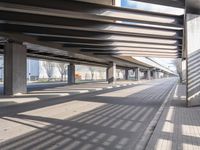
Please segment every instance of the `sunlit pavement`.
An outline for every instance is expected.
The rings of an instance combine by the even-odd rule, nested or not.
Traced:
[[[32,83],[28,83],[27,86],[27,90],[30,91],[35,90],[39,90],[47,88],[50,88],[58,86],[64,86],[68,83],[64,82],[50,82],[44,83],[46,82],[41,83],[33,82]],[[3,85],[4,84],[0,83],[0,93],[2,96],[3,92]]]
[[[40,96],[39,100],[18,104],[19,105],[5,106],[0,108],[0,113],[1,117],[0,122],[0,150],[20,150],[25,149],[29,150],[33,149],[36,150],[55,149],[59,150],[63,149],[70,150],[112,150],[116,149],[131,150],[135,148],[143,136],[145,130],[162,104],[165,98],[177,80],[172,78],[170,79],[163,79],[129,84],[125,83],[105,87],[105,83],[99,84],[86,84],[73,86],[69,89],[63,87],[31,92],[26,98],[32,97],[44,92],[51,94],[55,91],[59,93],[71,93],[68,91],[79,90],[88,90],[87,92],[77,94],[58,97],[51,97],[43,100]],[[88,92],[92,88],[93,92]],[[21,101],[19,96],[17,101]]]
[[[146,149],[149,150],[159,150],[164,148],[167,150],[200,150],[200,108],[198,107],[186,107],[185,85],[177,85],[176,89],[172,95],[170,101],[168,101],[168,105],[165,108],[163,112],[151,138]]]
[[[86,93],[103,90],[115,88],[124,87],[132,85],[136,85],[143,82],[147,82],[146,80],[143,80],[139,81],[117,81],[116,84],[109,84],[106,82],[99,82],[85,83],[72,85],[68,85],[65,83],[60,82],[54,83],[35,83],[28,85],[28,93],[26,94],[21,94],[13,96],[0,96],[1,100],[0,103],[0,107],[8,106],[9,105],[13,105],[30,102],[36,101],[49,99],[52,98],[57,98],[65,96],[70,96],[79,94]]]

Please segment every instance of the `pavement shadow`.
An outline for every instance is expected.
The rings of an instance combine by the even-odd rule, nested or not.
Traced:
[[[5,150],[21,150],[25,149],[30,150],[43,150],[47,149],[56,150],[113,150],[132,150],[137,144],[143,135],[144,131],[152,119],[164,100],[162,96],[166,90],[171,88],[169,87],[173,85],[172,82],[167,86],[162,88],[163,82],[160,83],[124,98],[120,97],[114,97],[96,96],[105,93],[125,89],[128,87],[121,87],[104,91],[99,91],[92,93],[81,94],[80,96],[76,96],[69,98],[60,98],[52,100],[42,101],[21,105],[16,108],[8,107],[3,110],[1,108],[1,119],[33,128],[35,130],[1,143],[0,145],[0,149]],[[61,119],[50,117],[52,116],[47,117],[38,115],[36,116],[25,114],[23,112],[55,105],[74,100],[75,99],[79,101],[106,103],[90,111],[84,112],[66,119]],[[43,122],[51,125],[38,126],[32,123],[35,122]],[[149,93],[152,96],[148,97]],[[153,104],[149,105],[151,101]],[[129,87],[134,87],[130,85]]]
[[[200,114],[199,116],[200,108],[198,107],[194,107],[190,108],[186,107],[186,101],[185,94],[186,92],[185,85],[179,85],[177,89],[177,94],[173,96],[171,101],[168,103],[168,107],[166,107],[150,140],[147,146],[146,150],[159,150],[163,148],[161,147],[165,147],[165,149],[175,150],[180,149],[184,150],[185,149],[200,149],[200,132],[199,128],[200,124]]]

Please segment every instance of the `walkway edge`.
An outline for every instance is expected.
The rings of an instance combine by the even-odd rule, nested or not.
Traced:
[[[157,124],[164,109],[172,93],[175,89],[177,85],[177,80],[176,82],[173,86],[173,87],[169,92],[161,106],[157,112],[147,128],[146,129],[143,135],[136,148],[134,149],[137,150],[145,150],[152,135]]]

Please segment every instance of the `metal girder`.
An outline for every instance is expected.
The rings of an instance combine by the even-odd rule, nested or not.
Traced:
[[[181,46],[171,45],[162,45],[146,44],[129,43],[117,43],[119,42],[107,43],[98,44],[88,43],[76,43],[68,42],[64,42],[63,46],[66,47],[75,47],[81,49],[83,48],[91,50],[94,49],[98,49],[103,50],[108,49],[106,50],[110,49],[114,50],[123,49],[131,49],[135,48],[146,49],[152,49],[169,50],[177,50],[182,48]],[[59,41],[58,43],[60,43]],[[61,43],[63,43],[62,41]]]
[[[109,32],[109,33],[105,31],[106,32],[94,31],[90,31],[67,29],[56,28],[48,27],[41,27],[40,25],[36,26],[35,24],[35,26],[31,24],[21,25],[21,23],[16,24],[18,23],[11,24],[11,22],[9,22],[9,24],[4,22],[0,22],[0,30],[2,30],[8,32],[16,32],[27,33],[40,34],[40,35],[44,34],[68,36],[77,36],[92,37],[105,36],[110,37],[108,36],[118,35],[131,36],[136,37],[134,36],[142,37],[166,39],[182,39],[182,37],[178,36],[162,36],[158,34],[159,35],[146,34],[132,33],[114,32]]]
[[[44,30],[38,30],[38,29],[36,29],[36,32],[38,32],[39,31],[39,33],[44,32]],[[5,28],[7,28],[10,27],[7,25],[7,26],[5,26],[3,29],[5,30]],[[17,28],[16,28],[16,26],[14,26],[14,30],[13,31],[16,31]],[[24,31],[25,27],[21,27],[21,29]],[[52,30],[54,33],[55,31],[58,32],[58,30]],[[70,47],[70,46],[73,47],[72,45],[67,45],[67,47]],[[30,31],[30,30],[33,31],[33,28],[32,29],[29,29],[27,31]],[[47,30],[47,32],[49,32],[49,29],[44,28]],[[60,33],[63,33],[64,31],[59,31]],[[85,46],[80,46],[80,48]],[[40,26],[39,28],[41,28]],[[10,31],[9,29],[8,31]],[[40,32],[40,31],[42,31]],[[37,27],[38,28],[38,27]]]
[[[130,52],[151,52],[166,53],[174,53],[181,52],[181,50],[177,50],[163,49],[158,49],[142,48],[125,48],[117,47],[114,49],[110,48],[100,49],[96,48],[86,49],[81,49],[82,52],[94,52],[92,53],[97,52],[101,53],[108,52],[125,52],[123,53]]]
[[[89,46],[84,46],[79,44],[77,47],[78,42],[76,45],[69,44],[66,46],[70,48],[74,47],[80,49],[81,48],[85,48],[83,47],[87,48]],[[33,33],[34,29],[34,28],[27,29],[24,27],[20,27],[20,30],[22,30],[21,33],[23,31],[24,33],[26,29],[26,32],[32,31]],[[13,28],[14,29],[10,29],[7,31],[15,31],[16,32],[19,28],[18,29],[15,25]],[[45,30],[39,30],[37,29],[34,31],[39,32],[40,31],[45,32]],[[5,28],[9,28],[9,25],[7,25],[3,28],[1,29],[5,30]],[[155,46],[151,45],[155,48],[156,48],[156,44]],[[141,44],[141,47],[145,47],[145,45],[142,46]],[[55,31],[55,30],[52,30],[54,33]],[[155,42],[155,41],[153,38],[152,40]],[[112,44],[115,45],[115,44],[118,45],[116,43]],[[57,32],[59,31],[57,29],[56,32]],[[61,31],[59,32],[61,33],[63,32]],[[127,45],[129,44],[125,43],[123,44],[127,44]],[[99,36],[95,37],[98,38],[98,37]],[[105,37],[104,37],[102,38],[107,38]],[[133,46],[136,47],[136,46],[137,45]],[[157,47],[158,49],[158,44]],[[128,38],[127,36],[126,38]],[[164,48],[163,46],[162,48]],[[80,35],[80,32],[79,33]]]
[[[72,54],[72,56],[82,57],[86,58],[85,56],[103,55],[107,55],[106,61],[113,59],[113,56],[120,55],[120,56],[127,55],[138,55],[145,56],[149,53],[149,56],[166,56],[179,57],[182,42],[183,32],[183,16],[170,15],[166,14],[130,9],[116,7],[77,1],[53,0],[45,0],[41,1],[37,0],[32,1],[22,0],[2,0],[0,3],[0,31],[4,32],[20,34],[36,38],[38,43],[50,43],[50,45],[55,45],[60,49],[60,53],[65,52],[67,55]],[[54,53],[53,49],[48,52]],[[72,49],[75,49],[74,53]]]
[[[65,43],[64,47],[75,47],[80,49],[84,47],[87,48],[88,46],[87,45],[83,45],[82,43],[82,45],[79,43],[74,44],[76,45],[72,45],[70,42],[67,46]],[[14,28],[13,31],[15,31],[17,30],[16,26],[12,27]],[[145,48],[149,46],[144,47],[146,46],[144,45],[142,46],[141,44],[141,48],[143,48],[144,49]],[[29,29],[26,31],[30,31],[30,29],[33,33],[33,28]],[[8,25],[3,28],[5,31],[5,27],[6,28],[10,27]],[[24,27],[20,29],[24,30],[22,31],[24,32],[25,27]],[[135,48],[139,47],[136,45],[135,46],[131,46]],[[40,31],[36,29],[35,31],[37,32]],[[167,49],[163,47],[162,47],[163,50]],[[48,28],[48,33],[50,31]],[[41,30],[43,32],[46,30]],[[60,31],[61,33],[65,31]],[[57,33],[59,31],[57,30],[56,30]],[[12,31],[13,30],[10,30],[8,31]],[[51,30],[54,31],[55,32],[55,30]],[[156,47],[153,48],[156,49]],[[159,48],[158,46],[157,48]],[[175,46],[174,48],[176,48]],[[104,49],[106,49],[105,47]]]
[[[0,11],[0,20],[9,24],[16,25],[20,25],[29,26],[29,25],[38,27],[53,28],[63,30],[75,30],[84,31],[97,32],[122,34],[126,35],[137,34],[141,34],[149,36],[173,37],[182,37],[182,31],[180,30],[168,29],[162,29],[158,27],[154,27],[150,26],[150,27],[146,26],[134,25],[135,24],[126,25],[114,22],[112,23],[106,23],[98,21],[91,21],[79,19],[74,19],[72,18],[68,19],[56,17],[52,17],[39,15],[35,15],[22,13],[16,13]]]
[[[118,20],[121,21],[143,23],[147,23],[164,26],[178,27],[182,27],[183,20],[183,16],[168,15],[166,14],[151,12],[131,9],[109,6],[98,4],[94,4],[85,2],[73,1],[54,0],[42,0],[44,1],[36,0],[32,1],[20,0],[2,0],[0,4],[0,10],[5,10],[18,12],[22,12],[36,14],[40,14],[52,16],[56,16],[69,17],[86,19],[95,20],[101,20],[114,21]],[[4,3],[7,2],[9,3]]]
[[[73,57],[78,58],[85,60],[89,60],[97,62],[103,62],[102,59],[98,59],[96,56],[96,58],[91,55],[85,55],[77,52],[79,51],[75,48],[64,48],[61,44],[51,43],[43,42],[39,41],[34,37],[19,34],[13,33],[11,33],[3,32],[1,30],[0,35],[2,36],[9,40],[18,42],[22,43],[32,43],[33,46],[32,47],[36,50],[42,50],[50,52],[48,53],[57,54],[59,53],[65,56]],[[28,44],[30,45],[32,44]],[[29,48],[28,46],[27,48]]]
[[[146,50],[91,50],[90,52],[95,53],[100,53],[104,54],[108,53],[111,54],[109,53],[118,54],[122,54],[120,53],[126,54],[130,54],[134,53],[133,54],[137,53],[142,54],[148,54],[146,53],[151,54],[160,54],[165,55],[166,53],[166,55],[170,54],[168,55],[176,54],[180,54],[181,52],[167,50],[163,51],[158,51],[154,50],[150,51]],[[85,51],[86,50],[81,50],[84,52],[88,52],[87,50]]]
[[[160,39],[155,39],[151,41],[148,41],[151,39],[141,39],[141,41],[139,40],[140,38],[138,37],[138,40],[130,40],[130,37],[129,40],[123,40],[121,39],[122,37],[118,39],[112,39],[114,40],[107,38],[91,38],[77,37],[69,36],[63,37],[55,36],[40,36],[38,35],[39,38],[38,39],[42,41],[52,42],[69,43],[78,43],[94,44],[103,46],[106,45],[106,46],[110,45],[114,45],[118,46],[121,45],[125,45],[127,46],[131,44],[138,44],[145,45],[147,44],[157,46],[174,46],[181,47],[182,45],[180,41],[173,41],[170,43],[164,43],[160,42],[159,44]]]
[[[156,54],[152,53],[151,54],[149,53],[144,54],[138,53],[125,53],[127,54],[121,53],[94,53],[94,55],[96,55],[101,56],[99,55],[104,56],[134,56],[147,57],[151,57],[166,58],[177,58],[181,57],[177,54],[167,54],[169,55],[165,54],[158,54],[154,53]]]
[[[115,55],[130,56],[128,55],[134,56],[138,56],[145,57],[149,55],[150,56],[155,56],[159,58],[159,57],[166,56],[178,57],[182,54],[178,53],[171,53],[167,52],[169,53],[159,52],[146,52],[142,51],[144,52],[138,51],[128,51],[122,52],[118,51],[120,52],[114,52],[109,51],[105,52],[93,52],[94,55],[109,55],[107,56],[111,55]]]
[[[127,24],[127,22],[131,22],[143,24],[149,24],[159,26],[159,28],[170,28],[168,27],[175,28],[183,28],[183,25],[180,23],[173,23],[173,21],[170,22],[169,20],[173,20],[174,16],[162,17],[161,17],[163,21],[159,20],[161,19],[155,19],[160,17],[159,15],[152,17],[148,15],[140,14],[139,12],[135,13],[135,16],[129,17],[126,16],[128,15],[122,15],[122,17],[120,17],[117,15],[109,15],[110,13],[107,15],[103,13],[105,15],[99,14],[101,15],[95,14],[91,14],[90,12],[86,13],[78,12],[77,11],[61,10],[48,8],[23,5],[7,3],[4,3],[0,2],[0,10],[4,11],[13,12],[21,12],[29,14],[42,15],[54,17],[62,17],[67,19],[70,18],[80,19],[97,21],[108,22],[121,21],[122,24]],[[176,17],[175,16],[176,20],[181,20],[181,17]],[[148,16],[152,18],[150,18],[148,20]],[[181,21],[177,21],[175,22],[179,22]]]
[[[143,2],[153,4],[155,4],[167,6],[181,8],[185,8],[185,1],[183,0],[131,0],[134,1]]]
[[[136,62],[136,60],[132,58],[132,61],[128,61],[124,59],[122,59],[118,57],[112,56],[107,56],[109,55],[105,56],[106,55],[102,56],[98,55],[100,56],[96,56],[94,57],[98,57],[110,62],[114,62],[118,65],[116,66],[128,67],[132,67],[130,68],[135,67],[137,67],[145,69],[149,67],[149,65],[147,64],[142,63],[141,61],[139,64],[137,60]]]
[[[125,35],[107,34],[101,34],[99,33],[95,35],[96,34],[90,34],[82,31],[79,32],[73,31],[73,34],[72,32],[68,32],[68,35],[57,34],[55,35],[51,34],[47,34],[41,33],[43,34],[35,33],[25,33],[28,35],[34,36],[43,41],[48,41],[49,38],[50,40],[54,41],[58,41],[53,39],[58,39],[59,42],[61,38],[62,39],[61,41],[65,40],[66,42],[65,38],[76,39],[77,41],[77,39],[82,41],[83,40],[98,41],[108,41],[115,42],[113,41],[120,42],[134,42],[150,44],[159,44],[170,45],[174,45],[181,46],[182,44],[182,39],[174,39],[162,38],[150,37],[146,37],[139,35],[129,36]],[[47,40],[43,40],[44,37]]]
[[[6,38],[7,39],[12,40],[18,42],[24,42],[24,44],[25,44],[27,48],[35,51],[39,51],[41,53],[47,52],[45,54],[47,55],[47,53],[49,54],[67,56],[65,57],[69,57],[72,59],[79,59],[87,62],[89,59],[91,62],[100,63],[108,63],[111,61],[116,62],[117,65],[120,65],[126,67],[131,67],[133,66],[142,68],[146,68],[146,65],[144,64],[138,65],[137,63],[125,61],[126,60],[121,60],[121,59],[110,56],[105,56],[103,57],[99,56],[95,56],[91,53],[80,53],[77,49],[69,48],[64,48],[61,44],[43,42],[39,41],[34,37],[24,35],[13,33],[0,32],[0,35]],[[41,49],[41,47],[45,47],[45,50]],[[31,44],[29,43],[33,43],[33,46],[31,46]],[[35,47],[33,47],[34,46],[35,44]],[[27,41],[28,43],[26,43]],[[28,44],[27,46],[26,44]]]

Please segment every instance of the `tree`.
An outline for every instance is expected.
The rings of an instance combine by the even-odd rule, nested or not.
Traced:
[[[174,63],[176,67],[176,69],[180,79],[180,82],[182,82],[182,66],[181,59],[176,59],[174,62]]]
[[[55,64],[54,62],[46,61],[44,61],[43,64],[44,67],[47,75],[48,77],[48,81],[50,81],[53,75],[53,72]]]
[[[96,68],[91,66],[89,66],[89,70],[91,73],[92,80],[94,80],[94,75]]]
[[[120,79],[120,75],[121,71],[120,69],[116,69],[117,78]]]
[[[98,68],[99,76],[101,80],[104,79],[105,68],[101,67]]]
[[[57,66],[61,76],[61,81],[64,81],[64,75],[66,78],[68,64],[64,63],[58,63]],[[65,78],[65,80],[66,80],[66,79]]]

